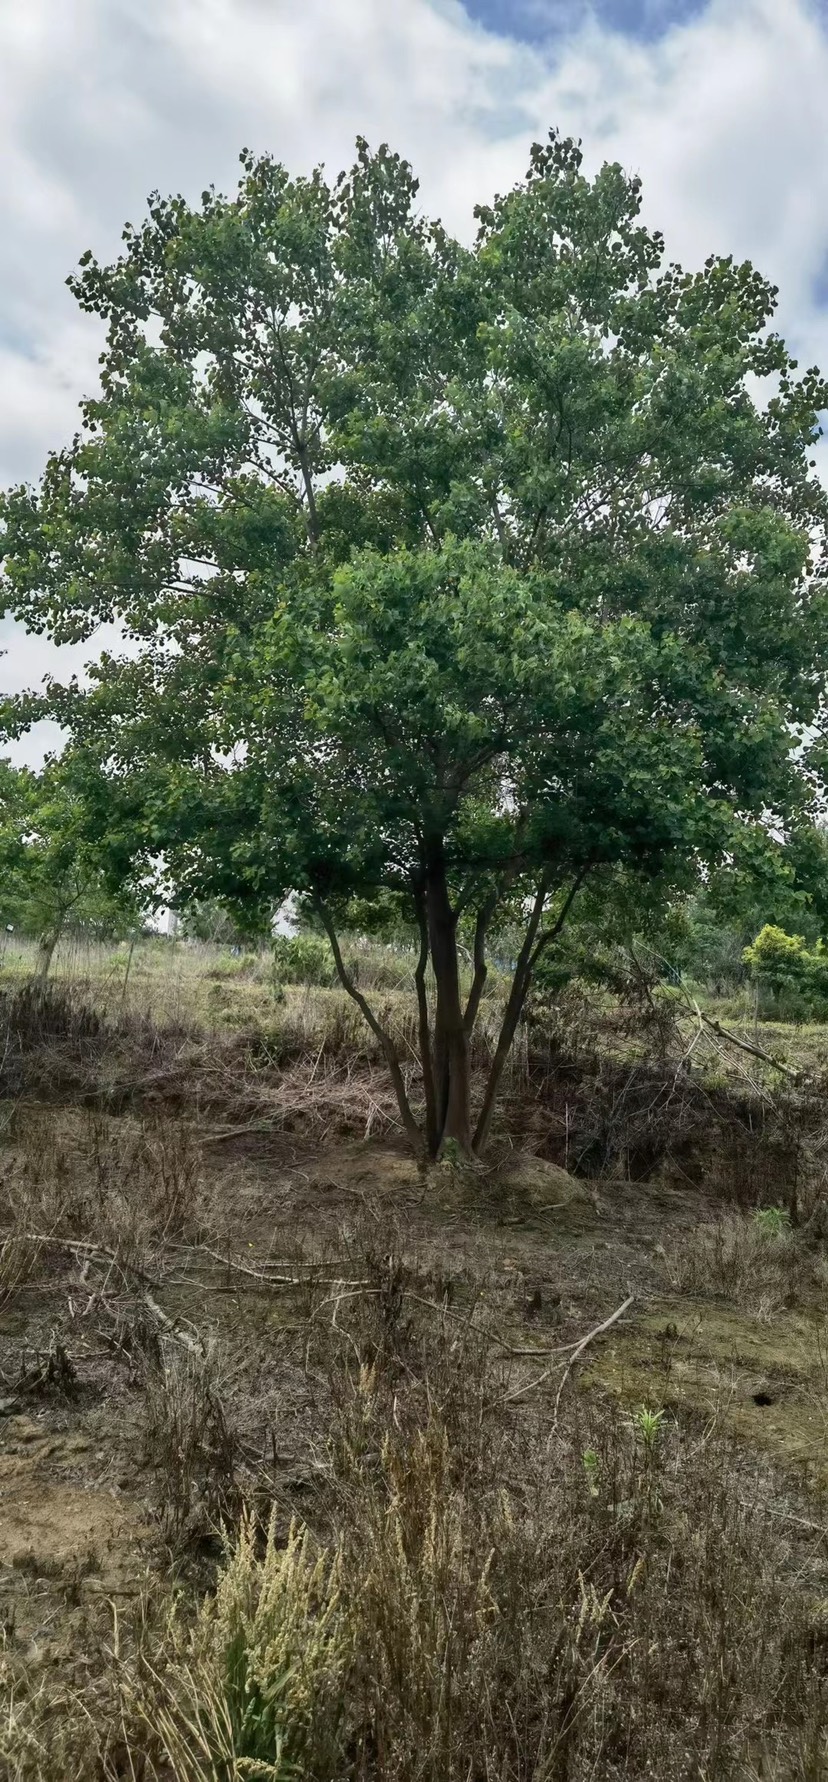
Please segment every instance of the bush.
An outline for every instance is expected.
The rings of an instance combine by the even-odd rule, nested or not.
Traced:
[[[828,955],[821,941],[810,951],[804,937],[798,934],[792,935],[774,925],[766,924],[751,945],[745,949],[743,956],[767,1012],[777,1013],[781,1019],[824,1018],[828,1012]]]
[[[309,934],[298,934],[294,936],[276,936],[273,943],[273,981],[278,986],[289,983],[311,986],[327,986],[332,983],[335,973],[334,963],[329,944],[322,938]]]
[[[704,1223],[684,1234],[660,1254],[662,1263],[671,1290],[695,1297],[719,1294],[767,1318],[775,1317],[811,1279],[812,1262],[808,1252],[794,1241],[788,1213],[779,1207],[756,1208],[750,1216],[732,1212],[713,1222]]]

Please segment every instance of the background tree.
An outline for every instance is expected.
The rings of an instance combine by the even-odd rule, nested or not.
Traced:
[[[127,863],[113,851],[114,835],[105,844],[101,835],[102,804],[107,790],[105,782],[87,770],[70,754],[61,761],[50,762],[40,774],[13,768],[7,760],[0,760],[0,921],[38,940],[35,981],[46,982],[57,944],[68,928],[96,938],[122,937],[140,921],[138,902],[124,882]]]
[[[12,490],[4,504],[7,605],[60,640],[87,636],[102,619],[121,618],[137,654],[101,663],[92,692],[54,688],[50,708],[118,779],[143,786],[147,850],[163,848],[183,899],[214,897],[262,911],[295,889],[309,901],[329,938],[341,979],[383,1044],[407,1131],[434,1154],[448,1137],[468,1151],[486,1143],[499,1080],[534,970],[587,882],[596,896],[612,875],[686,888],[733,847],[734,830],[788,825],[814,793],[806,755],[791,744],[818,717],[826,668],[825,499],[809,456],[828,394],[816,370],[801,375],[769,323],[776,293],[750,266],[712,259],[695,275],[665,263],[661,237],[641,227],[639,183],[609,165],[588,181],[577,146],[554,135],[534,149],[526,182],[477,211],[478,240],[467,249],[416,211],[416,183],[405,161],[359,142],[357,165],[332,186],[246,155],[236,197],[206,192],[199,207],[157,197],[111,268],[85,257],[73,290],[109,326],[100,396],[84,404],[82,433],[50,459],[40,489]],[[337,934],[352,899],[396,901],[417,935],[423,1135],[392,1040],[344,968]],[[468,1047],[485,980],[487,936],[507,900],[525,929],[483,1100],[473,1119]],[[464,1001],[457,953],[460,922],[473,928],[474,981]]]

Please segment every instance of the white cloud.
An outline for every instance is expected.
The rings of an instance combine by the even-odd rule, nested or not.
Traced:
[[[226,189],[235,182],[239,148],[269,149],[297,170],[324,161],[332,172],[350,162],[355,134],[390,142],[411,158],[421,179],[423,203],[464,235],[470,233],[472,205],[523,175],[530,141],[555,123],[583,138],[589,164],[616,157],[644,177],[646,220],[665,229],[669,251],[692,265],[713,251],[751,257],[781,286],[781,321],[803,358],[828,363],[828,314],[814,300],[814,284],[828,253],[828,36],[806,0],[712,0],[701,17],[645,45],[591,23],[542,53],[474,26],[454,0],[132,0],[28,0],[0,9],[0,146],[5,176],[0,196],[0,478],[35,477],[49,446],[63,443],[75,428],[77,399],[93,385],[99,340],[94,323],[79,316],[63,281],[86,246],[113,257],[124,221],[140,219],[150,189],[182,190],[193,199],[210,182]],[[11,635],[10,653],[0,665],[0,688],[50,667],[43,642]]]

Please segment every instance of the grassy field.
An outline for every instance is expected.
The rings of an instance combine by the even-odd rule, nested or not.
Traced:
[[[8,945],[0,964],[3,1076],[0,1110],[0,1775],[21,1782],[160,1781],[579,1782],[649,1777],[662,1782],[818,1782],[828,1776],[828,1389],[825,1030],[759,1027],[731,1007],[704,1011],[800,1074],[795,1078],[699,1025],[568,993],[522,1032],[491,1155],[474,1168],[449,1160],[424,1171],[404,1151],[374,1042],[337,989],[274,984],[269,960],[161,941],[59,956],[50,996],[26,998],[27,954]],[[360,977],[401,1037],[411,1032],[405,958],[365,948]],[[478,1044],[483,1064],[503,991],[495,980]]]

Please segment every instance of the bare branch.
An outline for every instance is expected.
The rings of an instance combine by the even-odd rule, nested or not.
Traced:
[[[473,1031],[488,973],[485,951],[485,943],[489,927],[497,905],[497,894],[493,892],[478,911],[475,928],[473,960],[474,964],[474,973],[471,988],[464,1015],[464,1029],[469,1036]]]
[[[634,1295],[630,1295],[611,1315],[587,1334],[576,1347],[566,1366],[557,1391],[553,1415],[552,1435],[556,1432],[561,1399],[565,1386],[573,1367],[589,1344],[598,1336],[606,1331],[618,1321],[634,1302]]]
[[[423,1137],[411,1108],[397,1052],[391,1037],[382,1026],[365,998],[359,990],[345,967],[339,943],[331,915],[317,894],[314,898],[314,906],[323,924],[331,946],[338,976],[343,987],[358,1007],[367,1023],[381,1044],[392,1081],[404,1126],[417,1154],[423,1151]]]

